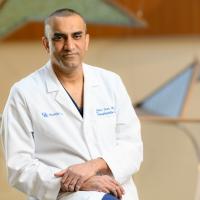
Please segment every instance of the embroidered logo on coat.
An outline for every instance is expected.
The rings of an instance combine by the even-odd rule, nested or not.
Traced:
[[[98,116],[107,115],[114,114],[115,112],[115,110],[113,106],[109,106],[111,107],[107,107],[96,109],[96,113]]]
[[[64,114],[59,112],[49,113],[43,112],[41,113],[44,118],[52,117],[57,116],[63,115]]]

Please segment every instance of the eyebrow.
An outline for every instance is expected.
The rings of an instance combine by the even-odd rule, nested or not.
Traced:
[[[65,34],[60,32],[56,32],[52,35],[57,36],[65,36]]]
[[[61,32],[56,32],[55,31],[54,36],[66,36],[66,34]],[[85,32],[81,31],[76,31],[71,33],[72,35],[75,34],[83,34]]]
[[[60,32],[55,32],[52,37],[52,39],[55,39],[57,37],[62,37],[64,39],[65,38],[66,39],[67,38],[67,34]],[[76,31],[71,33],[72,36],[79,35],[83,35],[84,33],[84,31]]]
[[[83,31],[76,31],[78,32],[71,33],[74,34],[83,34]]]

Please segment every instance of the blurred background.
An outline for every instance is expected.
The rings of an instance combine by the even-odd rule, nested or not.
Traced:
[[[85,59],[86,63],[102,67],[114,71],[122,77],[134,105],[141,102],[173,77],[193,63],[197,63],[200,58],[200,0],[170,0],[166,1],[162,0],[46,0],[0,0],[0,113],[2,113],[10,88],[15,82],[44,65],[49,58],[41,44],[41,38],[43,34],[43,18],[49,13],[57,8],[68,7],[78,10],[86,19],[88,23],[88,31],[91,37],[89,50]],[[141,200],[186,200],[190,199],[200,200],[198,193],[198,175],[200,155],[199,147],[200,143],[200,124],[189,119],[200,119],[200,85],[197,80],[193,85],[193,89],[190,93],[190,102],[185,117],[190,120],[186,123],[182,121],[175,123],[141,120],[144,145],[144,161],[139,172],[134,177]],[[0,150],[0,200],[25,200],[25,195],[9,187],[7,183],[5,164],[1,147]],[[166,96],[167,101],[173,105],[175,100]],[[177,96],[180,90],[176,90]]]

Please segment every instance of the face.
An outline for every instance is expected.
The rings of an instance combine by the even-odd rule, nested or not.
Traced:
[[[48,53],[49,53],[51,62],[55,70],[61,72],[68,73],[78,68],[81,68],[83,59],[86,51],[87,51],[89,42],[89,36],[86,32],[86,26],[83,20],[80,16],[76,15],[69,16],[56,16],[51,18],[48,25],[46,27],[46,37],[43,37],[43,43]]]

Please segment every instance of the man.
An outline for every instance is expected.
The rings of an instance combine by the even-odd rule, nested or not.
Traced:
[[[139,168],[142,160],[142,143],[140,133],[140,125],[127,93],[118,75],[102,69],[84,64],[83,59],[89,43],[89,36],[86,29],[86,23],[79,13],[70,9],[60,9],[51,14],[45,21],[45,35],[42,40],[45,48],[49,54],[50,60],[45,66],[17,83],[12,88],[3,114],[2,129],[3,143],[8,171],[8,176],[10,184],[28,195],[30,200],[53,200],[57,199],[70,200],[88,200],[113,199],[138,200],[136,189],[131,177]]]

